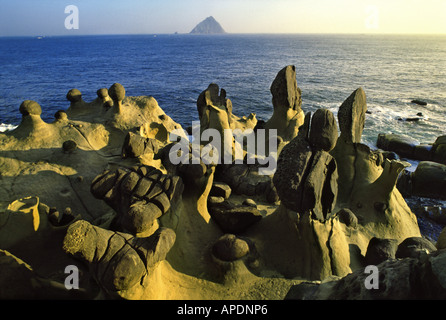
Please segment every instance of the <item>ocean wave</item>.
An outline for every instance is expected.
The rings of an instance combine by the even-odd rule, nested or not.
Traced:
[[[1,123],[0,126],[0,132],[4,132],[13,130],[18,127],[16,125],[8,124]]]

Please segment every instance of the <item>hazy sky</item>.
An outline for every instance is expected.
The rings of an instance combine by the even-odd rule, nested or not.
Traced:
[[[122,34],[145,33],[189,33],[196,24],[212,14],[226,31],[232,33],[423,33],[446,34],[446,0],[133,0],[127,1],[113,0],[0,0],[0,36],[29,35]],[[67,5],[75,5],[79,11],[79,29],[66,30],[65,21],[69,14],[64,11]]]

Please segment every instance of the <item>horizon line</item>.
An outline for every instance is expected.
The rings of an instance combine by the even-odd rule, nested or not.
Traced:
[[[158,33],[97,33],[75,34],[55,34],[47,35],[43,34],[27,35],[0,35],[0,38],[13,38],[26,37],[30,38],[47,37],[66,37],[89,36],[122,36],[145,35],[149,36],[166,35],[179,35],[202,36],[214,36],[237,35],[351,35],[374,36],[446,36],[446,33],[400,33],[384,32],[382,33],[374,32],[312,32],[240,32],[234,33],[230,32],[210,34],[202,34],[196,33],[194,34],[189,32],[185,33],[175,32],[162,32]]]

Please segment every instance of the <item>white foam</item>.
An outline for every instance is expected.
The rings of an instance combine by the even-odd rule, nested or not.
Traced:
[[[0,126],[0,132],[4,132],[13,130],[18,127],[16,125],[8,124],[1,123]]]

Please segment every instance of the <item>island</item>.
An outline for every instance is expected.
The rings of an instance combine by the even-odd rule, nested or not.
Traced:
[[[213,16],[210,16],[198,24],[190,33],[193,34],[223,34],[227,33],[225,31],[219,23],[220,22],[217,22]]]

